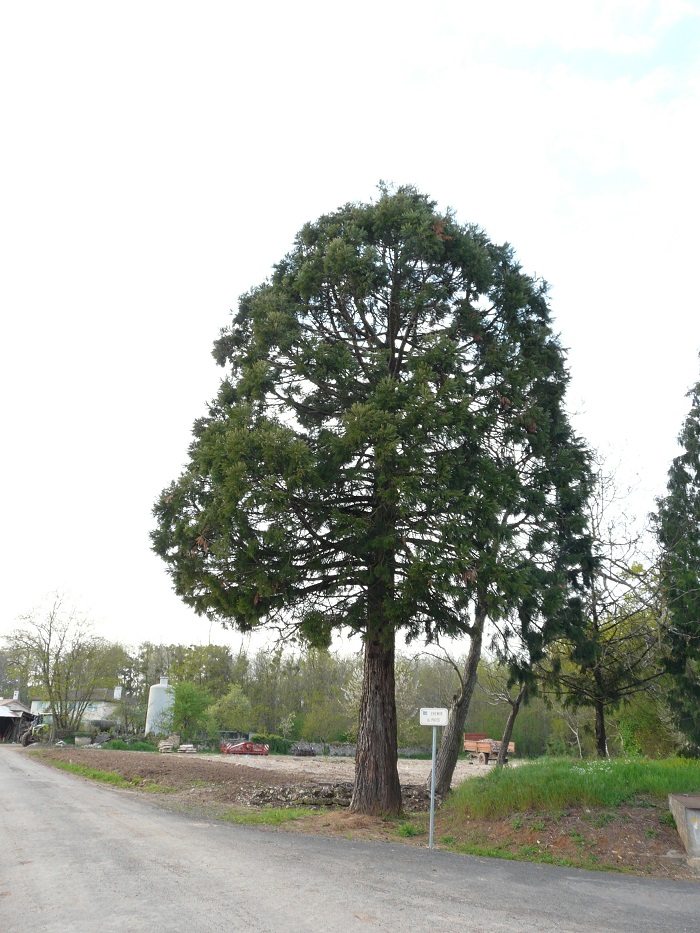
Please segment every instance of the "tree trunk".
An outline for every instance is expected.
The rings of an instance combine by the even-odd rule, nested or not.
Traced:
[[[385,628],[372,637],[368,634],[365,644],[364,659],[364,674],[357,742],[354,789],[350,805],[350,811],[372,815],[397,816],[401,810],[401,792],[397,764],[397,724],[395,698],[394,648],[394,631]]]
[[[435,779],[435,793],[444,796],[449,792],[453,775],[462,746],[464,725],[477,679],[478,664],[480,659],[484,625],[486,617],[486,610],[477,604],[470,648],[463,672],[459,693],[453,698],[448,718],[448,725],[444,728],[440,747],[436,758]],[[430,776],[427,785],[430,790]]]
[[[502,767],[505,765],[508,753],[508,746],[511,739],[513,727],[523,700],[527,690],[527,685],[523,683],[516,699],[510,701],[511,709],[504,731],[496,763],[496,767]]]
[[[607,740],[605,722],[605,710],[603,702],[598,699],[594,702],[595,716],[596,751],[599,758],[606,759],[608,754],[607,745]]]

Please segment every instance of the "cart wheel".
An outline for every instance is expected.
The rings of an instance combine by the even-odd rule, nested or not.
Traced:
[[[488,754],[483,752],[478,754],[478,763],[484,765],[488,763]]]

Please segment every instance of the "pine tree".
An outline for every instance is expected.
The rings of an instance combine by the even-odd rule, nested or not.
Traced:
[[[657,501],[656,528],[662,552],[660,565],[662,586],[668,608],[669,622],[666,639],[669,649],[667,665],[675,684],[669,696],[679,727],[689,739],[700,746],[700,381],[689,393],[691,408],[678,439],[683,452],[673,460],[668,476],[667,495]]]

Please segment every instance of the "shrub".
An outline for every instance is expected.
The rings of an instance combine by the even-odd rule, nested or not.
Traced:
[[[157,752],[158,748],[153,744],[141,741],[135,741],[128,743],[120,739],[114,739],[104,743],[103,748],[112,750]]]
[[[278,735],[256,734],[251,737],[251,741],[260,744],[265,744],[269,746],[270,753],[277,754],[288,754],[294,743],[290,740],[286,739]]]

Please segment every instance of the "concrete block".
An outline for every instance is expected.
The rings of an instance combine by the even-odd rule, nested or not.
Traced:
[[[687,853],[689,859],[700,859],[700,794],[670,794],[669,799],[669,808],[674,818],[678,831]]]

